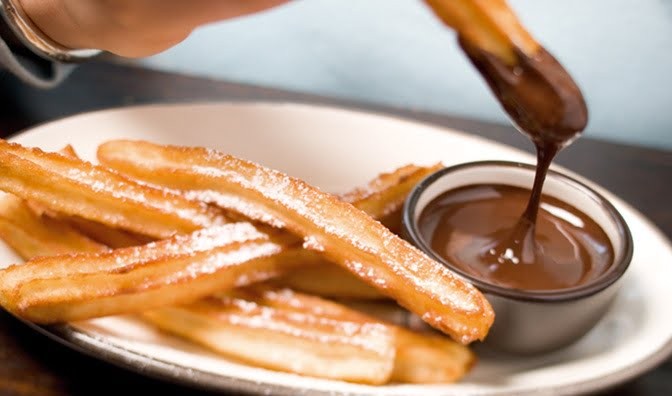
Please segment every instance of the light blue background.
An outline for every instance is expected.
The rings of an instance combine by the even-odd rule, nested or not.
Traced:
[[[458,49],[453,34],[441,25],[420,0],[301,0],[259,15],[209,26],[197,30],[187,41],[164,53],[140,62],[153,67],[211,77],[403,107],[503,122],[507,120],[483,83]],[[510,0],[520,17],[533,33],[573,74],[587,97],[591,119],[586,135],[672,149],[672,0]]]

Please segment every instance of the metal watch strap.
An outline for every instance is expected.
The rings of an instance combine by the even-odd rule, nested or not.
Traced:
[[[85,61],[100,54],[103,51],[92,49],[71,49],[64,47],[50,39],[33,23],[20,6],[11,0],[0,0],[0,16],[6,23],[11,31],[15,35],[14,39],[20,43],[36,55],[48,60],[71,63]]]

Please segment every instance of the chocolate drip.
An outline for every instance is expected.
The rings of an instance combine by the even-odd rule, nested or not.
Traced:
[[[538,216],[543,186],[549,167],[556,154],[580,135],[588,121],[587,107],[580,90],[569,74],[551,54],[541,47],[532,57],[517,50],[517,61],[511,65],[471,44],[460,36],[460,45],[471,61],[482,75],[501,104],[519,130],[531,139],[537,150],[537,166],[534,183],[525,207],[517,221],[507,223],[499,210],[493,206],[488,211],[491,218],[473,220],[478,224],[469,240],[458,230],[466,224],[451,224],[449,213],[441,222],[447,229],[431,235],[433,247],[445,252],[460,266],[478,268],[479,275],[488,278],[493,274],[492,281],[519,288],[531,288],[552,289],[572,286],[593,272],[590,268],[602,268],[605,262],[593,259],[596,246],[603,250],[609,243],[603,237],[604,232],[585,215],[575,210],[572,212],[585,223],[592,225],[577,235],[569,227],[566,232],[555,232],[550,229],[541,229]],[[490,186],[501,197],[491,201],[512,210],[521,198],[520,191]],[[565,229],[565,225],[554,221],[551,214],[545,213],[542,223]],[[453,250],[455,244],[446,239],[446,235],[456,238],[465,253],[458,254]],[[578,248],[582,253],[568,256],[560,247],[569,249]],[[597,236],[600,242],[594,246],[587,238]],[[460,207],[450,208],[446,213],[461,212]],[[491,229],[489,222],[497,223],[499,228]],[[556,274],[568,272],[574,275],[570,277]],[[463,205],[483,205],[482,201]],[[583,266],[585,271],[578,271],[575,266]],[[578,273],[584,274],[577,278]]]

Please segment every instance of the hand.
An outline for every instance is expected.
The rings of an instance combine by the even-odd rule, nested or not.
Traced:
[[[39,29],[57,43],[69,48],[92,48],[105,50],[126,57],[140,57],[155,54],[173,46],[185,39],[197,27],[204,24],[257,12],[283,3],[288,0],[16,0]]]

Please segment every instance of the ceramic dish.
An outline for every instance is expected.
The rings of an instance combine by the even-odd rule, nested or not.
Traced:
[[[672,247],[660,232],[640,214],[616,197],[591,184],[612,201],[623,215],[632,232],[636,250],[614,306],[590,333],[575,344],[554,353],[532,358],[523,358],[479,352],[480,361],[474,371],[460,383],[449,385],[392,385],[375,387],[303,377],[256,368],[233,362],[161,333],[125,317],[112,317],[63,326],[35,327],[57,340],[96,357],[145,374],[204,388],[290,395],[489,395],[574,394],[599,390],[632,378],[662,361],[672,351],[672,317],[669,313],[669,303],[672,299]],[[85,114],[43,125],[19,135],[13,141],[54,151],[69,142],[87,159],[93,159],[97,144],[116,138],[148,139],[156,142],[213,147],[279,169],[330,191],[338,192],[363,183],[380,172],[408,163],[427,164],[442,161],[447,165],[479,160],[506,160],[533,163],[533,157],[516,150],[459,132],[386,117],[330,108],[283,104],[237,104],[216,103],[138,107]],[[7,265],[19,259],[6,247],[0,244],[0,263]]]

